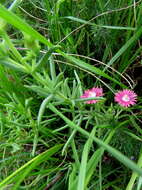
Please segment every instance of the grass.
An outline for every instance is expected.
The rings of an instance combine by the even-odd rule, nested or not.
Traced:
[[[0,189],[20,190],[24,189],[29,190],[49,190],[111,190],[141,190],[142,186],[141,178],[142,174],[142,140],[141,136],[142,132],[141,127],[141,76],[139,73],[141,69],[141,34],[142,36],[141,21],[142,1],[130,1],[126,0],[112,1],[99,0],[95,1],[90,0],[78,1],[50,0],[35,1],[27,0],[28,1],[18,0],[12,1],[2,0],[0,6],[0,119]],[[126,88],[133,90],[137,93],[138,99],[137,104],[128,108],[124,108],[113,101],[115,92]],[[98,98],[100,100],[95,104],[86,104],[86,102],[95,98],[80,99],[80,97],[86,89],[92,88],[95,86],[102,87],[104,92],[104,97]]]

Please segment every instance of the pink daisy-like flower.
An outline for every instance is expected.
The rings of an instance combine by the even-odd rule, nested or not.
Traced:
[[[95,87],[97,88],[93,88],[85,91],[84,94],[79,98],[92,98],[99,97],[103,96],[103,89],[101,88]],[[100,100],[89,100],[85,102],[88,104],[93,104],[99,101]]]
[[[138,94],[134,93],[134,91],[125,89],[125,90],[120,91],[115,94],[115,101],[119,104],[124,107],[128,107],[132,105],[136,104],[137,99],[137,95]]]

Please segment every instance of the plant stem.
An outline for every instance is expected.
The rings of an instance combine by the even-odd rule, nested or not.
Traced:
[[[126,188],[126,190],[132,190],[136,179],[138,176],[139,175],[135,172],[133,172],[129,182]],[[142,148],[140,154],[137,165],[138,167],[142,167]]]
[[[9,37],[5,31],[1,31],[1,34],[3,38],[7,44],[9,48],[12,52],[15,57],[16,57],[19,62],[21,62],[22,58],[21,54],[20,54],[14,46]]]
[[[17,6],[18,8],[18,5],[23,1],[21,0],[14,0],[14,1],[11,5],[8,10],[13,11],[14,11]]]
[[[101,140],[96,137],[93,137],[94,142],[95,142],[99,145],[106,149],[109,152],[118,160],[123,163],[126,167],[128,167],[139,174],[140,175],[142,176],[142,169],[132,161],[129,159],[124,155],[116,149],[112,147],[109,145],[108,145]],[[49,103],[48,106],[50,110],[51,110],[63,119],[69,126],[70,127],[77,130],[79,132],[88,138],[90,135],[90,133],[89,133],[85,130],[80,127],[70,120],[57,109],[55,107],[53,104]]]

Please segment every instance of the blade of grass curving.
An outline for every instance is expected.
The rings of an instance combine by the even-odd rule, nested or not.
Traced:
[[[108,29],[123,30],[136,30],[136,28],[130,27],[115,26],[100,25],[93,23],[92,23],[88,21],[86,21],[82,19],[71,16],[66,16],[68,17],[63,17],[77,22],[87,25],[91,25],[97,27],[105,28]]]
[[[129,182],[126,188],[126,190],[133,190],[134,185],[135,181],[138,176],[139,175],[135,172],[133,172]],[[138,166],[141,168],[142,166],[142,147],[140,153],[140,154],[137,165]]]
[[[76,180],[76,174],[78,170],[78,167],[77,169],[75,164],[72,164],[72,171],[70,175],[69,176],[68,189],[69,190],[74,190],[74,183],[76,182],[75,178]]]
[[[93,137],[94,142],[95,142],[99,145],[106,149],[109,152],[118,160],[121,162],[127,167],[136,172],[140,175],[142,176],[142,169],[137,166],[134,162],[129,159],[124,155],[120,152],[114,148],[108,145],[96,137]],[[51,110],[58,115],[72,128],[77,130],[82,134],[87,137],[91,136],[90,135],[87,131],[83,129],[70,120],[65,116],[58,110],[53,106],[50,102],[48,106],[50,110]]]
[[[23,72],[23,73],[27,73],[27,71],[24,66],[20,64],[9,58],[5,58],[7,59],[0,59],[0,64],[1,64],[10,68],[16,71]]]
[[[43,115],[47,104],[50,102],[53,96],[54,95],[50,95],[45,99],[44,100],[41,105],[38,113],[37,120],[38,126],[39,126]]]
[[[37,156],[25,164],[14,172],[9,176],[6,178],[1,182],[0,183],[0,188],[4,187],[5,185],[9,183],[9,181],[16,176],[26,168],[30,166],[30,165],[36,161],[37,163],[37,160],[39,164],[40,162],[40,161],[43,157],[45,161],[46,160],[58,151],[62,146],[61,144],[59,145],[57,145],[51,148]]]
[[[66,150],[69,145],[70,143],[71,145],[71,142],[73,139],[77,131],[75,130],[73,130],[70,136],[64,146],[62,150],[62,155],[64,155]]]
[[[13,55],[17,60],[17,61],[21,62],[22,58],[21,54],[19,53],[11,41],[11,40],[5,31],[1,31],[0,33],[2,38],[3,38],[4,42],[9,48],[13,54]]]
[[[74,137],[77,131],[75,128],[71,133],[69,137],[62,150],[62,156],[66,150],[66,149],[69,145],[70,143],[72,148],[73,154],[73,156],[75,160],[76,167],[79,166],[80,166],[79,156],[78,155],[75,144],[74,139]],[[80,117],[77,121],[77,125],[80,125],[82,121],[82,117]],[[75,117],[74,120],[76,120]]]
[[[33,86],[24,85],[25,87],[31,91],[35,92],[39,95],[46,98],[47,96],[50,92],[50,91],[47,87],[46,89],[39,87],[41,86],[31,85]]]
[[[90,135],[90,136],[85,144],[82,155],[82,158],[80,168],[78,179],[78,181],[77,190],[84,190],[85,188],[85,183],[86,175],[87,165],[88,157],[90,149],[90,146],[91,148],[93,142],[93,138],[95,134],[96,130],[96,127],[94,127],[91,132]]]
[[[107,65],[109,65],[109,66],[113,64],[127,49],[132,46],[135,41],[139,39],[139,38],[142,34],[142,27],[140,27],[134,35],[124,44],[121,48],[112,58],[108,63]]]
[[[43,56],[39,61],[35,67],[33,72],[38,71],[36,70],[41,69],[41,67],[43,67],[46,63],[47,65],[47,62],[50,57],[54,51],[60,47],[61,46],[54,46],[48,50],[45,54],[44,56],[43,54]]]
[[[102,156],[104,152],[104,148],[102,147],[100,148],[98,148],[94,153],[88,162],[87,167],[87,172],[85,182],[86,188],[88,184],[91,178],[91,177],[93,174]],[[108,136],[104,142],[104,143],[108,144],[110,142],[112,138],[115,133],[115,129],[111,131]]]
[[[50,74],[53,81],[57,81],[55,80],[59,78],[57,77],[56,76],[56,72],[54,59],[52,55],[51,55],[49,59],[50,69]],[[59,74],[59,76],[60,76],[60,75]]]
[[[0,16],[9,23],[11,24],[20,30],[25,32],[30,35],[37,40],[38,40],[42,43],[50,47],[51,48],[53,48],[53,44],[51,43],[43,36],[35,30],[29,25],[25,22],[19,17],[17,16],[13,13],[9,11],[4,7],[1,4],[0,7]],[[55,51],[61,54],[59,55],[61,55],[69,60],[80,67],[88,70],[100,76],[102,76],[118,84],[122,87],[126,87],[126,86],[119,82],[108,75],[103,71],[93,66],[88,64],[85,62],[68,55],[67,54],[63,52],[58,49]]]
[[[0,4],[0,17],[4,19],[6,21],[11,24],[15,27],[22,31],[23,31],[31,36],[37,40],[38,40],[43,43],[50,47],[53,47],[53,45],[43,36],[35,30],[29,25],[25,22],[18,16],[5,8],[5,7]]]
[[[56,4],[55,5],[55,10],[56,14],[58,14],[60,7],[60,5],[66,0],[57,0]]]
[[[74,73],[79,86],[78,88],[80,93],[81,96],[83,93],[83,89],[82,88],[80,79],[75,69],[74,72]]]
[[[17,180],[16,179],[16,184],[10,189],[13,190],[17,190],[20,184],[30,172],[32,170],[38,165],[44,161],[46,160],[42,158],[41,157],[40,161],[37,160],[35,161],[25,169],[26,170],[21,173],[23,174],[19,174]],[[48,161],[48,156],[47,159]]]
[[[136,135],[129,131],[124,130],[124,134],[125,133],[130,136],[134,139],[140,141],[142,141],[142,138]]]
[[[108,79],[119,85],[124,88],[126,88],[126,87],[125,85],[121,83],[117,80],[111,77],[109,77],[111,76],[105,73],[105,72],[94,66],[90,65],[83,61],[75,58],[76,57],[70,56],[69,56],[63,52],[59,50],[58,49],[58,53],[62,54],[61,55],[69,60],[78,66],[91,72],[92,73],[94,73],[98,75]]]
[[[106,99],[102,97],[95,97],[93,98],[86,98],[78,99],[74,99],[75,102],[82,102],[90,100],[101,100],[99,101],[104,100]]]
[[[72,150],[74,159],[75,159],[75,162],[76,168],[79,168],[80,164],[79,156],[78,151],[76,147],[75,140],[73,139],[71,143]]]
[[[141,126],[139,126],[135,120],[134,114],[133,116],[129,116],[129,118],[134,128],[142,135],[142,131]]]
[[[23,181],[28,174],[39,165],[45,161],[50,160],[52,155],[57,152],[59,149],[60,148],[56,149],[56,152],[54,151],[48,151],[48,154],[41,155],[43,156],[39,158],[35,160],[34,161],[34,162],[25,169],[25,172],[24,170],[20,176],[19,174],[19,179],[16,180],[16,184],[13,186],[11,190],[17,190],[17,189],[22,181]]]
[[[138,181],[137,190],[141,190],[142,188],[142,177],[139,177]]]
[[[89,143],[87,140],[87,143],[85,145],[83,150],[81,163],[80,168],[78,179],[78,181],[77,190],[84,190],[85,182],[86,170],[88,157],[89,149]]]
[[[22,1],[23,0],[14,0],[13,2],[8,9],[11,11],[14,11]]]

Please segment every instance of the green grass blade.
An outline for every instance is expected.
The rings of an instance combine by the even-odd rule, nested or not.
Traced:
[[[92,156],[88,162],[87,167],[87,172],[85,181],[85,185],[87,186],[91,178],[91,177],[93,174],[102,156],[104,152],[104,148],[102,147],[98,149],[97,149]],[[111,140],[115,132],[115,130],[112,130],[104,142],[104,143],[108,144]]]
[[[72,167],[72,171],[70,175],[69,176],[68,189],[69,190],[75,190],[74,187],[74,185],[76,181],[75,178],[76,180],[76,172],[78,171],[78,167],[77,169],[75,164],[73,164]]]
[[[135,41],[139,39],[139,38],[142,34],[142,27],[140,27],[134,35],[124,44],[121,48],[112,58],[108,63],[109,66],[113,64],[127,49],[132,46]]]
[[[54,51],[60,47],[58,46],[54,46],[48,50],[44,56],[43,54],[43,56],[39,61],[35,67],[34,70],[34,72],[38,70],[38,69],[42,69],[40,68],[47,64],[48,60]]]
[[[4,19],[6,21],[11,24],[15,27],[24,32],[28,34],[37,40],[38,40],[43,43],[50,47],[52,47],[52,44],[43,36],[35,30],[29,25],[25,22],[18,16],[5,8],[4,6],[0,5],[0,17]]]
[[[41,105],[39,110],[37,118],[38,126],[39,126],[43,115],[47,104],[49,103],[53,96],[54,95],[50,95],[45,99],[44,100]]]
[[[83,150],[81,163],[80,168],[78,179],[78,181],[77,190],[84,190],[85,188],[85,181],[86,177],[87,165],[88,158],[90,147],[92,146],[93,140],[92,138],[94,137],[96,131],[96,127],[95,126],[92,130],[92,131],[89,138],[88,139],[85,145]]]
[[[49,158],[59,150],[62,146],[63,145],[57,145],[44,152],[34,158],[18,169],[9,176],[6,178],[1,182],[0,183],[0,188],[4,187],[5,185],[9,183],[9,181],[16,176],[26,168],[30,166],[32,163],[37,162],[39,165],[41,161],[44,162],[42,161],[47,160]],[[44,160],[43,159],[44,157]]]
[[[69,16],[65,17],[65,18],[81,23],[87,25],[91,25],[97,27],[105,28],[108,29],[123,30],[136,30],[136,28],[130,27],[115,26],[100,25],[92,23],[88,21],[86,21],[82,19],[71,16]]]
[[[22,1],[23,0],[14,0],[12,4],[10,5],[9,9],[10,11],[14,11]]]
[[[142,188],[142,177],[139,177],[137,188],[137,190],[141,190]]]
[[[126,166],[132,170],[136,172],[140,175],[142,176],[142,169],[137,166],[134,162],[129,159],[124,155],[120,152],[114,148],[108,145],[99,139],[95,137],[93,137],[93,139],[96,143],[104,148],[109,152],[118,160],[124,164]],[[61,117],[70,127],[77,130],[82,134],[85,136],[89,137],[90,135],[87,131],[78,126],[73,122],[66,117],[51,104],[49,104],[49,109],[50,109],[55,113]]]
[[[138,176],[139,175],[135,172],[133,172],[129,182],[126,188],[126,190],[133,190],[134,185],[135,181]],[[141,148],[140,155],[138,161],[137,166],[142,167],[142,150]]]
[[[27,73],[27,69],[26,71],[25,67],[18,63],[9,58],[5,59],[0,59],[0,64],[10,68],[16,71],[23,72],[23,73]]]
[[[25,22],[20,18],[13,13],[9,11],[1,5],[0,6],[0,16],[9,23],[11,24],[20,30],[25,32],[30,35],[37,40],[38,40],[44,44],[50,47],[51,48],[53,47],[52,43],[49,42],[45,37],[40,34]],[[68,55],[58,49],[59,50],[55,50],[59,53],[64,57],[71,61],[72,62],[76,65],[84,69],[88,69],[87,70],[100,76],[102,76],[118,84],[123,87],[127,87],[126,86],[119,82],[115,79],[111,77],[103,71],[93,66],[86,63],[85,62]],[[139,31],[138,36],[140,35],[142,31]],[[135,38],[137,39],[136,36]]]
[[[117,80],[111,77],[109,77],[111,76],[105,73],[105,72],[98,68],[94,66],[90,65],[83,61],[75,58],[72,56],[68,56],[68,55],[64,53],[59,50],[58,51],[58,52],[72,62],[76,65],[91,72],[91,73],[98,74],[96,75],[101,76],[110,80],[111,81],[112,81],[117,84],[124,88],[126,88],[126,87],[125,85],[121,83]]]
[[[77,190],[84,190],[85,182],[86,170],[88,157],[89,149],[89,143],[88,140],[84,147],[84,151],[83,149],[81,164],[79,174],[78,181]]]

